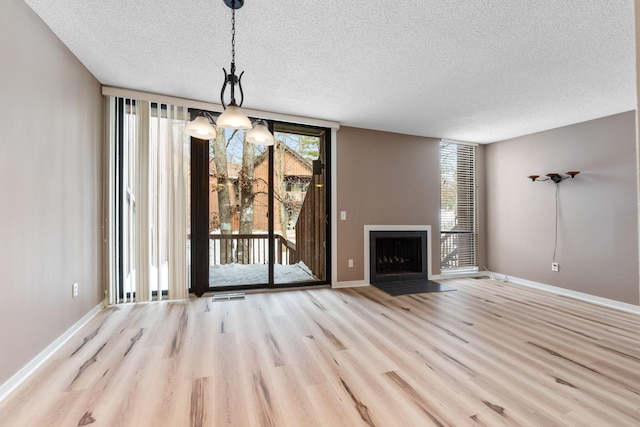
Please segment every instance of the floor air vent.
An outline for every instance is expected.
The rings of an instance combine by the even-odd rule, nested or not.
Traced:
[[[215,294],[212,298],[212,302],[219,301],[227,301],[232,300],[245,299],[245,294],[241,292],[237,292],[239,293],[231,293]]]

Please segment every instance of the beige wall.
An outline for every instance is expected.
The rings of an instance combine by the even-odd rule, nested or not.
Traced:
[[[638,181],[637,208],[637,214],[638,222],[640,225],[640,133],[638,123],[640,123],[638,103],[638,99],[640,99],[640,21],[640,0],[635,0],[635,31],[636,41],[635,45],[636,49],[636,134],[635,138],[636,152],[636,177]],[[639,272],[638,291],[640,295],[640,258],[639,261]],[[638,237],[640,243],[640,229]]]
[[[103,132],[102,100],[99,83],[92,76],[40,20],[22,0],[1,0],[0,5],[0,135],[0,254],[0,385],[8,379],[102,300],[100,237],[101,199],[101,143]],[[71,298],[72,283],[78,281],[80,288],[79,297]]]
[[[635,111],[612,116],[488,145],[486,149],[487,186],[487,257],[490,270],[530,280],[633,304],[639,304],[638,271],[638,231]],[[531,182],[526,175],[579,170],[582,174],[559,184],[559,201],[560,211],[557,259],[560,265],[560,272],[551,272],[554,241],[555,184],[549,182]]]
[[[419,137],[347,127],[341,127],[337,134],[337,211],[347,211],[347,221],[341,221],[338,214],[337,233],[337,260],[338,282],[364,280],[364,225],[388,224],[399,225],[431,225],[433,234],[439,232],[439,211],[440,197],[439,174],[439,139]],[[439,239],[432,236],[433,251],[432,260],[433,274],[439,274]],[[348,268],[348,259],[354,259],[354,268]]]

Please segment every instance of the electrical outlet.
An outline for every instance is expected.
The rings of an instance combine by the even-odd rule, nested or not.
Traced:
[[[72,297],[74,298],[78,296],[78,282],[75,282],[72,286]]]
[[[353,259],[349,259],[348,262],[348,266],[349,268],[353,268],[354,264],[353,263]]]
[[[553,272],[559,272],[559,263],[557,262],[552,262],[552,266],[551,268]]]

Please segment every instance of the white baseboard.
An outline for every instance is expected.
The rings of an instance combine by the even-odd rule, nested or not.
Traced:
[[[48,346],[40,353],[4,383],[0,387],[0,402],[2,401],[31,375],[49,358],[77,332],[106,306],[106,300],[96,306]]]
[[[331,286],[333,287],[331,288],[341,288],[358,287],[369,286],[371,285],[367,282],[363,280],[358,280],[354,281],[347,281],[337,282]]]
[[[557,294],[574,298],[599,305],[631,313],[640,314],[640,306],[635,305],[593,295],[585,293],[562,288],[533,281],[497,273],[490,273],[491,277],[494,279],[508,282]]]
[[[440,280],[460,278],[468,278],[485,277],[491,274],[483,270],[478,272],[458,272],[439,274],[429,276],[429,280]]]

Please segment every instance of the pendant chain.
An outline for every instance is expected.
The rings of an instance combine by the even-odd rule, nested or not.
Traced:
[[[236,0],[232,1],[232,63],[235,63],[235,1]]]

